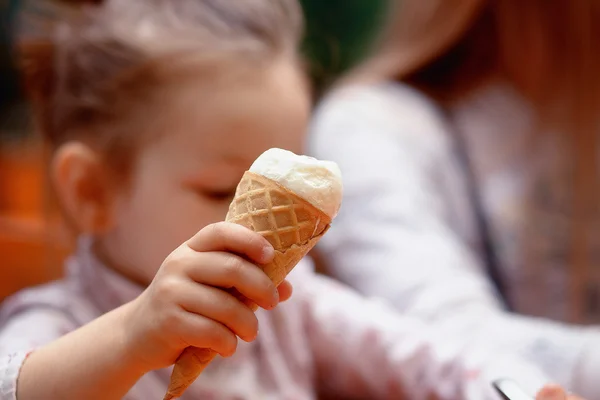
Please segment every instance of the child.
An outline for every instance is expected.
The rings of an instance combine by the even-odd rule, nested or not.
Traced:
[[[292,299],[276,308],[291,292],[288,282],[276,289],[257,266],[273,257],[273,249],[261,236],[236,225],[222,223],[237,182],[254,159],[267,148],[280,147],[301,153],[310,107],[308,90],[296,51],[301,31],[301,15],[294,0],[113,0],[89,9],[84,18],[59,30],[55,43],[38,43],[25,47],[26,73],[33,84],[39,124],[54,150],[50,173],[65,216],[80,235],[77,249],[68,262],[64,280],[17,294],[4,305],[0,319],[0,399],[150,399],[162,397],[169,381],[169,367],[187,346],[211,348],[228,359],[215,359],[183,397],[189,399],[314,399],[319,391],[337,398],[390,398],[493,399],[488,382],[509,372],[538,387],[545,377],[519,360],[484,352],[480,342],[463,349],[445,339],[453,324],[433,333],[416,320],[403,319],[377,300],[367,300],[330,281],[317,277],[304,262],[290,275],[296,291]],[[220,288],[234,287],[263,308],[256,315]],[[447,355],[457,351],[465,353],[464,364],[449,364]]]

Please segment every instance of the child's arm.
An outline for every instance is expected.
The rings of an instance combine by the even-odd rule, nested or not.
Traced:
[[[151,285],[140,297],[85,326],[35,351],[24,361],[18,377],[17,394],[19,400],[47,399],[121,399],[144,373],[171,365],[185,348],[189,346],[211,349],[224,356],[231,356],[235,351],[238,336],[247,342],[255,339],[258,329],[256,317],[251,309],[221,288],[234,288],[261,307],[270,309],[290,294],[288,290],[279,292],[263,271],[250,261],[261,263],[270,262],[274,254],[273,248],[262,236],[238,225],[222,223],[205,228],[171,254],[165,261]]]
[[[313,276],[309,282],[295,285],[295,296],[307,305],[309,320],[309,332],[313,353],[319,368],[319,378],[326,392],[337,398],[347,395],[373,399],[402,398],[424,398],[480,400],[498,399],[490,384],[498,378],[512,378],[533,395],[550,379],[517,355],[513,357],[504,349],[499,348],[489,353],[486,345],[475,339],[469,342],[468,337],[457,340],[452,334],[452,323],[434,330],[423,321],[402,315],[382,301],[364,298],[343,286],[322,277]]]
[[[127,308],[132,305],[126,305],[107,314],[86,325],[31,353],[24,363],[19,374],[17,397],[20,400],[35,399],[121,399],[144,373],[148,372],[147,366],[131,355],[128,334],[123,329],[126,325],[124,320],[127,316]]]

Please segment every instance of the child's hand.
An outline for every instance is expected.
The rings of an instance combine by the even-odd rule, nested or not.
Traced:
[[[548,385],[541,390],[536,397],[536,400],[584,400],[577,396],[567,394],[566,391],[559,386],[555,385]]]
[[[234,288],[262,308],[271,309],[291,295],[291,286],[286,282],[277,288],[262,270],[253,263],[264,264],[272,261],[275,252],[269,242],[260,235],[238,225],[224,222],[208,226],[174,251],[164,262],[153,281],[143,294],[127,306],[125,314],[128,345],[131,349],[131,353],[151,369],[163,368],[172,364],[186,347],[209,348],[226,357],[233,355],[236,349],[238,336],[245,341],[254,341],[258,332],[257,318],[251,309],[222,288]]]

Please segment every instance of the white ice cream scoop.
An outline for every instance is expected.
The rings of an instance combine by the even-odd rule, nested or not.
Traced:
[[[276,182],[310,203],[333,219],[337,214],[341,205],[343,193],[342,177],[340,169],[336,163],[331,161],[324,161],[276,148],[271,148],[258,157],[250,168],[250,172],[261,175]]]

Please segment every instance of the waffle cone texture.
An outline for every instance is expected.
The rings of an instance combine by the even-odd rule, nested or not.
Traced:
[[[267,239],[275,249],[275,255],[272,262],[262,267],[267,276],[277,285],[281,284],[289,273],[298,263],[316,244],[329,228],[332,218],[305,200],[274,181],[252,172],[246,172],[238,185],[235,196],[230,206],[226,221],[238,224],[257,232]],[[183,393],[196,379],[217,354],[211,350],[189,347],[181,354],[174,367],[169,387],[164,400],[179,398]],[[258,307],[233,289],[233,294],[254,310]]]

